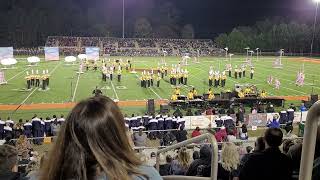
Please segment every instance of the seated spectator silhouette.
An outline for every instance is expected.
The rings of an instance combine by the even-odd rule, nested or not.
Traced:
[[[70,112],[64,124],[61,128],[58,136],[49,154],[49,159],[44,165],[40,172],[39,179],[53,180],[60,179],[106,179],[111,180],[148,179],[153,180],[162,179],[157,171],[152,167],[144,165],[130,146],[126,133],[125,122],[122,114],[118,106],[110,98],[103,96],[89,98],[78,103]]]
[[[236,178],[239,176],[238,167],[240,163],[239,160],[239,153],[236,146],[232,143],[224,143],[223,146],[221,156],[221,161],[218,165],[218,179],[221,180],[227,180]]]
[[[185,128],[184,125],[180,125],[179,129],[176,133],[176,138],[177,142],[181,142],[187,140],[187,131],[183,128]]]
[[[200,158],[193,161],[190,165],[187,172],[186,173],[187,176],[196,176],[198,173],[198,167],[200,166],[204,166],[203,170],[205,171],[208,170],[210,171],[211,169],[210,164],[211,166],[211,155],[212,151],[210,147],[207,145],[203,145],[200,149]],[[211,172],[205,172],[201,171],[203,177],[204,175],[203,174],[208,174],[210,175]]]
[[[262,137],[258,137],[254,143],[255,146],[252,152],[250,153],[246,152],[248,153],[246,154],[241,158],[239,168],[239,172],[241,169],[245,164],[248,160],[251,155],[255,153],[260,153],[265,150],[265,145],[264,138]]]
[[[189,167],[190,156],[185,147],[179,149],[178,154],[175,160],[172,161],[169,174],[174,175],[185,175],[185,174]]]
[[[143,129],[139,129],[139,132],[134,133],[133,138],[134,136],[134,145],[137,146],[141,146],[139,147],[143,146],[146,146],[147,135],[141,130]]]
[[[282,154],[279,148],[282,142],[283,134],[281,130],[277,128],[270,128],[266,130],[264,137],[266,148],[263,152],[257,153],[252,154],[244,165],[241,169],[239,178],[242,180],[271,180],[269,179],[278,180],[287,180],[291,179],[291,174],[292,168],[290,159],[284,154]]]
[[[194,137],[200,136],[201,134],[200,129],[201,128],[197,127],[196,128],[192,133],[191,137],[193,138]]]
[[[164,156],[160,155],[160,161],[159,172],[161,176],[165,176],[169,175],[170,167],[171,167],[172,157],[169,155],[167,155],[164,159]]]
[[[302,149],[303,141],[302,143],[298,143],[294,145],[290,146],[290,147],[287,153],[288,157],[291,159],[293,167],[293,174],[296,176],[298,176],[300,167],[300,163],[302,154]],[[316,142],[315,153],[314,157],[315,161],[320,158],[320,124],[318,125],[317,134]]]
[[[18,153],[15,147],[14,146],[6,145],[1,145],[0,148],[0,179],[3,180],[24,180],[26,179],[22,174],[18,172]]]

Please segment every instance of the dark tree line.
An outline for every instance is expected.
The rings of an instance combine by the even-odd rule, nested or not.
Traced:
[[[122,29],[122,0],[112,0],[108,1],[94,0],[87,1],[83,0],[0,0],[0,46],[29,47],[41,46],[44,45],[47,37],[55,35],[74,36],[89,36],[112,37],[121,37]],[[179,9],[169,0],[143,0],[138,4],[130,4],[131,1],[126,0],[128,7],[135,5],[134,10],[126,9],[125,34],[126,37],[156,38],[194,38],[194,30],[192,24],[181,24],[181,14]]]
[[[230,52],[245,52],[244,47],[251,47],[251,49],[259,48],[263,51],[276,51],[280,49],[285,49],[286,52],[301,53],[309,53],[313,30],[313,23],[307,24],[293,21],[287,22],[282,19],[276,18],[271,20],[269,19],[262,21],[257,22],[255,25],[250,27],[246,26],[240,26],[235,28],[228,34],[224,33],[215,38],[215,42],[219,48],[229,47]],[[319,52],[320,44],[320,26],[316,26],[315,37],[314,41],[313,52]]]

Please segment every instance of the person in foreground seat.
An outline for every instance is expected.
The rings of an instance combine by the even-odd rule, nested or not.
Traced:
[[[126,135],[125,122],[119,108],[110,98],[103,96],[89,98],[80,102],[72,109],[60,131],[54,146],[50,153],[48,162],[44,164],[44,168],[42,168],[39,177],[40,180],[68,180],[72,179],[77,180],[127,180],[132,179],[147,180],[161,180],[159,173],[152,167],[144,165],[135,154],[129,143],[128,139]]]
[[[252,154],[248,159],[240,171],[240,175],[238,179],[243,180],[291,180],[292,169],[291,160],[284,154],[282,154],[279,148],[282,142],[283,134],[281,130],[277,128],[270,128],[266,130],[264,137],[266,148],[263,152],[259,153]]]

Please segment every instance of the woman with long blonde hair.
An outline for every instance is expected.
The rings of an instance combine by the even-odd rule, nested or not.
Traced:
[[[98,96],[89,98],[78,103],[69,114],[64,124],[61,128],[58,136],[53,147],[50,152],[48,161],[44,163],[44,167],[41,170],[39,177],[40,180],[68,180],[72,179],[77,180],[129,180],[133,179],[154,180],[162,179],[157,171],[152,167],[144,165],[141,161],[135,154],[134,150],[130,146],[126,133],[125,122],[122,114],[119,108],[110,98],[102,96]]]
[[[190,155],[185,147],[182,147],[178,152],[178,154],[175,160],[172,161],[170,170],[170,174],[173,175],[185,175],[189,167],[190,163],[191,156]]]
[[[240,163],[240,159],[238,150],[237,146],[233,143],[224,143],[223,146],[221,154],[221,161],[218,166],[218,179],[221,180],[233,180],[238,179],[239,173],[238,171],[238,167]]]

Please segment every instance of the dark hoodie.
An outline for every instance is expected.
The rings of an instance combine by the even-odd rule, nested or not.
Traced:
[[[196,176],[198,173],[198,167],[200,166],[204,166],[204,171],[210,171],[208,172],[203,172],[202,176],[206,176],[209,177],[210,175],[211,166],[210,168],[211,162],[211,152],[212,154],[211,148],[207,145],[205,145],[201,147],[200,152],[200,158],[193,161],[190,165],[187,171],[186,175],[189,176]]]
[[[0,180],[25,180],[28,178],[23,177],[21,173],[15,172],[1,172],[0,175]]]

